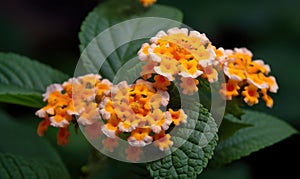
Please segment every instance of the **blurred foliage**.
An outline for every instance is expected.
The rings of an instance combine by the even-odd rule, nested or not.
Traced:
[[[60,177],[65,178],[69,178],[69,174],[66,169],[65,165],[56,151],[51,145],[49,145],[48,141],[37,136],[35,132],[29,127],[17,122],[15,119],[4,112],[5,111],[0,110],[1,125],[6,127],[1,129],[0,134],[0,138],[2,142],[0,145],[0,160],[1,162],[0,167],[1,169],[0,174],[0,178],[23,178],[29,176],[33,178],[55,178]]]

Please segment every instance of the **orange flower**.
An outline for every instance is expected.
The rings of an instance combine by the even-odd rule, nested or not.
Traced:
[[[161,133],[157,134],[154,135],[154,139],[155,139],[154,145],[158,147],[161,151],[165,151],[169,149],[170,149],[170,148],[173,144],[174,143],[170,140],[171,138],[172,137],[168,134],[164,134],[166,133],[163,131]]]
[[[151,130],[150,128],[140,128],[136,129],[131,132],[131,136],[128,139],[128,143],[132,146],[139,147],[143,147],[150,144],[152,141],[152,137],[148,134],[150,134]]]
[[[232,100],[233,95],[234,96],[238,96],[239,94],[238,90],[240,89],[239,84],[238,86],[238,81],[229,79],[227,83],[224,83],[220,86],[222,86],[222,90],[221,88],[220,93],[228,100]]]
[[[273,107],[273,103],[274,103],[272,98],[268,95],[267,94],[267,90],[266,89],[262,89],[261,91],[263,95],[262,99],[265,101],[267,107],[272,108]]]
[[[171,109],[169,109],[169,112],[171,116],[172,120],[176,126],[180,124],[181,123],[186,123],[187,116],[182,109],[176,110],[178,111],[174,111]]]
[[[57,144],[63,146],[65,146],[68,142],[68,138],[70,134],[67,127],[63,128],[59,128],[59,131],[57,135]]]
[[[50,124],[50,121],[48,115],[46,115],[44,120],[39,123],[37,130],[38,135],[40,136],[44,136],[45,131],[47,131]]]
[[[154,81],[153,86],[157,89],[165,91],[167,90],[167,88],[171,83],[166,77],[159,75],[155,75],[154,77],[155,83]]]
[[[144,7],[148,7],[153,5],[156,1],[157,0],[140,0],[140,1]]]
[[[243,90],[242,94],[244,97],[244,101],[250,106],[251,106],[258,103],[259,94],[257,90],[258,90],[256,86],[255,88],[255,86],[250,84],[250,85],[245,87],[244,92]]]

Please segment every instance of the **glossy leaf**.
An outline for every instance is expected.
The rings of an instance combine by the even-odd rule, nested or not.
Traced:
[[[42,98],[42,94],[46,89],[47,86],[53,83],[57,82],[61,82],[67,79],[67,75],[63,74],[63,73],[53,69],[50,67],[33,60],[30,60],[29,58],[15,54],[9,53],[0,53],[0,101],[3,102],[18,104],[37,108],[43,106]]]
[[[225,117],[232,122],[237,123],[243,125],[248,125],[248,127],[242,128],[236,132],[231,136],[219,142],[216,148],[214,157],[210,164],[212,166],[220,166],[230,162],[241,158],[266,147],[274,144],[289,137],[297,132],[296,130],[284,121],[270,115],[259,112],[252,111],[248,110],[244,110],[245,114],[241,118],[240,120],[231,115]]]
[[[30,128],[14,121],[14,119],[6,114],[2,111],[0,111],[0,115],[1,123],[2,128],[0,132],[0,138],[2,142],[0,144],[0,178],[70,178],[70,177],[62,161],[57,153],[47,141],[41,138]]]
[[[114,1],[110,2],[100,3],[87,17],[81,27],[81,32],[79,33],[80,43],[80,48],[82,53],[81,58],[81,66],[77,66],[77,73],[74,75],[81,75],[85,73],[100,73],[104,77],[112,80],[122,66],[132,59],[136,61],[135,65],[139,65],[141,62],[136,59],[137,53],[143,43],[147,42],[149,38],[153,36],[160,30],[166,30],[173,27],[181,25],[182,17],[182,13],[177,9],[160,5],[155,5],[147,10],[143,9],[137,9],[133,8],[132,4],[126,4],[122,2],[115,3]]]

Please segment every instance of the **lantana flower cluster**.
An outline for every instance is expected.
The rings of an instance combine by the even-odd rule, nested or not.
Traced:
[[[143,147],[150,144],[153,140],[156,146],[163,151],[169,149],[173,142],[170,139],[170,135],[165,133],[169,128],[172,123],[178,125],[186,120],[187,117],[183,110],[173,111],[172,109],[164,110],[168,104],[169,100],[169,96],[168,92],[157,89],[153,83],[140,79],[135,82],[135,84],[129,85],[125,81],[118,84],[111,88],[111,96],[107,97],[100,103],[101,113],[103,118],[106,122],[106,124],[102,126],[102,130],[105,135],[111,138],[115,138],[120,133],[131,133],[127,140],[130,145],[134,147]]]
[[[225,50],[222,48],[218,48],[220,49],[216,49],[217,56],[216,60],[216,64],[220,66],[227,78],[226,83],[222,84],[222,88],[220,91],[227,100],[231,100],[233,97],[242,96],[244,101],[250,106],[259,103],[259,97],[262,96],[262,98],[265,102],[267,106],[271,108],[273,105],[273,100],[268,94],[268,92],[277,93],[278,87],[275,77],[269,75],[270,71],[269,65],[265,64],[263,60],[253,60],[253,55],[248,49],[244,48],[236,48],[233,50]]]
[[[147,62],[147,64],[142,67],[142,74],[145,79],[150,78],[154,74],[160,75],[170,81],[174,81],[176,78],[180,78],[180,85],[183,90],[183,94],[194,94],[198,89],[197,85],[200,82],[196,79],[200,76],[208,79],[209,82],[214,82],[218,80],[218,74],[213,65],[216,55],[214,51],[214,48],[205,34],[202,34],[196,31],[189,31],[185,28],[172,28],[166,32],[162,31],[158,32],[156,36],[150,39],[150,43],[145,43],[139,51],[138,55],[141,61]]]
[[[103,134],[107,137],[101,142],[108,151],[113,152],[115,147],[119,146],[117,138],[125,134],[130,134],[127,139],[129,146],[126,150],[128,160],[137,160],[142,152],[138,147],[144,147],[152,143],[162,151],[168,150],[173,144],[170,134],[166,132],[172,124],[176,126],[186,122],[187,116],[182,109],[176,110],[167,107],[170,97],[166,87],[170,83],[163,83],[151,82],[141,79],[137,80],[134,84],[128,85],[126,81],[121,82],[115,86],[106,79],[101,79],[101,75],[95,75],[91,74],[76,78],[72,78],[62,84],[53,84],[49,86],[43,96],[47,105],[36,112],[36,115],[45,119],[38,125],[38,134],[42,137],[50,125],[59,128],[57,139],[58,144],[63,146],[67,144],[69,135],[68,126],[73,123],[84,126],[89,137],[94,138],[98,138]]]
[[[221,95],[227,100],[231,100],[235,97],[243,97],[244,102],[251,106],[258,103],[261,96],[270,109],[273,105],[273,100],[268,94],[268,92],[277,93],[278,87],[275,77],[269,75],[270,71],[269,65],[266,65],[263,60],[253,60],[253,55],[247,48],[236,48],[233,50],[224,50],[222,47],[218,48],[214,47],[204,33],[202,34],[196,31],[189,31],[185,28],[172,28],[166,32],[162,31],[158,32],[155,37],[151,38],[149,43],[144,43],[138,53],[139,59],[147,64],[143,66],[141,75],[146,79],[150,78],[154,75],[156,79],[160,78],[162,81],[173,81],[179,78],[181,82],[180,86],[185,94],[191,95],[198,91],[198,77],[207,79],[211,83],[217,82],[219,73],[226,75],[226,83],[220,85],[223,87],[220,90]]]
[[[275,77],[269,75],[270,67],[261,60],[254,60],[251,52],[245,48],[236,48],[232,50],[226,50],[213,46],[205,34],[183,28],[171,28],[167,32],[161,31],[151,38],[149,43],[144,43],[138,53],[139,59],[145,63],[141,70],[141,78],[130,84],[124,81],[114,85],[108,80],[103,78],[99,75],[91,74],[70,79],[62,84],[53,84],[48,87],[43,97],[48,104],[36,112],[37,116],[45,119],[38,125],[38,134],[42,137],[50,125],[59,128],[57,137],[58,145],[67,145],[69,136],[68,125],[73,124],[85,126],[88,135],[97,138],[104,133],[105,138],[101,142],[108,152],[113,152],[119,145],[118,138],[128,141],[128,147],[125,151],[128,160],[138,161],[143,151],[139,149],[152,143],[161,151],[169,150],[173,143],[170,129],[188,121],[188,117],[183,109],[173,110],[169,103],[173,96],[168,93],[168,89],[171,84],[180,81],[180,86],[183,94],[192,95],[198,92],[200,77],[210,83],[218,83],[219,75],[225,74],[225,83],[221,84],[220,94],[227,100],[231,100],[236,97],[241,97],[250,106],[258,103],[261,96],[268,107],[273,107],[273,100],[267,92],[276,93],[278,89]]]
[[[50,125],[59,128],[59,131],[57,135],[57,140],[58,144],[63,146],[68,143],[68,138],[69,134],[68,127],[71,123],[79,123],[85,125],[91,125],[94,121],[99,119],[98,106],[99,108],[99,101],[101,101],[108,92],[112,84],[107,80],[101,80],[101,75],[87,75],[76,78],[72,78],[62,84],[53,84],[47,87],[46,92],[43,96],[43,100],[47,102],[47,105],[36,112],[36,115],[41,118],[44,118],[44,120],[40,122],[37,131],[39,136],[44,136],[45,131],[47,131]]]

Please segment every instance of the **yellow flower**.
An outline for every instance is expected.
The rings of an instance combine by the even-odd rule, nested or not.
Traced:
[[[50,119],[49,117],[52,126],[57,127],[64,127],[68,126],[70,121],[72,121],[72,116],[68,114],[66,109],[61,106],[57,106],[59,107],[54,108],[54,111],[55,115],[50,117]]]
[[[111,87],[112,87],[112,83],[108,80],[106,79],[104,79],[102,80],[95,85],[97,91],[96,92],[96,97],[95,99],[97,103],[100,103],[104,98],[104,97],[108,95]]]
[[[268,88],[268,84],[263,78],[262,80],[262,76],[265,76],[261,73],[257,73],[259,74],[247,74],[247,79],[248,83],[253,85],[260,89]]]
[[[252,61],[247,67],[247,73],[253,74],[254,73],[260,73],[260,72],[267,75],[270,71],[270,66],[265,64],[264,63],[262,60],[254,60],[256,61]]]
[[[120,121],[115,114],[113,114],[110,119],[109,119],[105,125],[103,125],[101,129],[103,133],[107,136],[111,138],[115,138],[117,133],[119,122],[120,124]]]
[[[178,111],[172,111],[174,110],[170,109],[168,110],[170,115],[171,115],[172,120],[176,126],[180,124],[181,123],[186,123],[187,116],[182,109],[176,110]]]
[[[170,148],[173,144],[174,143],[170,140],[171,138],[170,134],[165,134],[165,132],[163,131],[158,134],[155,134],[154,136],[155,142],[154,140],[154,145],[158,147],[161,151],[165,151],[169,149],[170,149]]]
[[[156,66],[155,65],[154,70],[156,73],[166,77],[168,80],[173,81],[174,79],[174,75],[178,73],[178,69],[177,67],[179,64],[179,62],[171,59],[170,57],[163,56],[162,58],[161,56],[160,66]]]
[[[278,89],[279,88],[277,83],[275,77],[271,76],[267,77],[263,75],[263,76],[260,77],[268,84],[268,90],[273,93],[276,93]]]
[[[267,107],[272,108],[273,107],[273,103],[274,103],[272,98],[267,94],[267,90],[266,89],[262,89],[261,91],[263,95],[262,99],[265,101]]]
[[[152,142],[153,138],[149,135],[151,131],[151,129],[149,128],[140,128],[136,129],[131,132],[131,136],[128,138],[128,142],[131,146],[138,147],[143,147],[150,144]]]
[[[197,86],[199,82],[198,80],[191,78],[186,78],[182,77],[181,80],[180,86],[183,90],[183,94],[186,94],[191,95],[198,91],[198,87]]]
[[[91,102],[87,104],[86,105],[84,108],[83,112],[82,112],[77,120],[77,122],[83,125],[90,125],[96,122],[100,117],[98,109],[98,104],[96,103],[91,103]]]
[[[225,63],[224,70],[225,75],[230,79],[234,80],[241,81],[246,79],[246,75],[244,70],[242,69],[240,69],[234,66],[233,67],[229,67],[228,68],[227,63]]]
[[[205,72],[203,76],[203,78],[207,78],[210,83],[216,82],[218,79],[218,73],[216,69],[211,65],[206,67],[205,67],[203,71]]]
[[[167,130],[172,122],[172,121],[171,117],[167,115],[168,114],[163,112],[159,109],[155,109],[148,117],[146,120],[151,126],[151,129],[154,133],[158,133],[162,130]]]
[[[245,87],[244,92],[243,90],[242,94],[244,97],[244,101],[250,106],[251,106],[258,103],[259,102],[258,97],[259,99],[259,94],[257,90],[258,90],[256,86],[255,88],[255,86],[250,84],[250,85]]]
[[[222,69],[224,64],[227,60],[228,62],[228,56],[227,58],[226,51],[225,52],[224,48],[221,47],[217,49],[214,45],[213,47],[214,51],[216,55],[216,59],[214,63],[215,66],[220,66]]]

